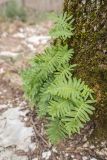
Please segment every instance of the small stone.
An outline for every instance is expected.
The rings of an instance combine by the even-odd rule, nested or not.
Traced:
[[[48,42],[51,38],[50,36],[31,36],[33,37],[29,37],[27,40],[27,42],[37,45],[38,45],[42,42],[43,44],[45,41],[45,45],[47,41]]]
[[[91,160],[98,160],[95,158],[91,158]]]
[[[55,147],[53,147],[52,150],[54,153],[57,153],[57,151]]]
[[[84,135],[83,142],[86,142],[87,141],[87,137],[85,136]]]
[[[19,105],[20,107],[24,107],[28,104],[27,103],[26,101],[22,101]]]
[[[27,122],[28,120],[27,116],[26,118],[25,116],[24,121]]]
[[[6,89],[2,91],[5,93],[8,91]]]
[[[31,51],[35,52],[36,50],[36,48],[32,45],[34,44],[27,44],[27,46]]]
[[[1,52],[0,53],[0,58],[6,58],[4,59],[8,58],[12,58],[14,59],[18,58],[19,54],[17,53],[12,52],[8,51],[3,51]]]
[[[42,158],[46,160],[48,160],[49,159],[51,155],[51,151],[46,151],[48,152],[43,152],[42,154]]]
[[[71,154],[71,158],[74,158],[76,156],[72,155]]]
[[[89,142],[87,142],[82,146],[85,148],[87,148],[89,146]]]
[[[19,28],[19,32],[23,33],[24,31],[24,29],[23,28]]]
[[[91,144],[90,149],[94,149],[95,147],[96,146],[92,145]]]
[[[70,155],[67,153],[64,155],[67,157]]]
[[[4,109],[8,107],[6,104],[0,104],[0,109]]]
[[[17,33],[12,36],[15,38],[25,38],[25,35],[22,33]]]
[[[83,158],[82,156],[82,160],[88,160],[88,157],[84,156]]]
[[[85,4],[86,2],[86,0],[82,0],[82,3]]]
[[[1,74],[5,73],[4,68],[0,68],[0,74]]]
[[[43,39],[41,42],[41,44],[45,45],[46,43],[47,45],[47,39]]]
[[[2,35],[2,37],[7,37],[8,35],[7,31],[6,33],[5,31]]]

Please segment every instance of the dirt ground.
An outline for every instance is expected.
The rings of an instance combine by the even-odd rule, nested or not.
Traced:
[[[36,114],[36,111],[31,110],[27,101],[25,100],[22,85],[22,81],[20,75],[20,71],[27,66],[29,59],[35,55],[43,51],[46,46],[48,46],[52,38],[48,36],[48,32],[52,25],[52,22],[48,21],[35,25],[28,25],[18,21],[11,23],[1,23],[0,26],[0,160],[15,160],[19,159],[24,160],[107,160],[107,142],[99,142],[95,139],[94,144],[88,140],[92,133],[95,125],[91,122],[86,125],[85,129],[83,129],[79,135],[75,135],[70,138],[65,140],[56,146],[52,146],[48,141],[46,134],[44,130],[44,120],[39,119]],[[29,141],[25,140],[29,137]],[[15,125],[12,124],[17,122],[17,124]],[[5,125],[2,127],[3,123]],[[29,133],[28,135],[25,133]],[[16,141],[19,140],[19,142]]]

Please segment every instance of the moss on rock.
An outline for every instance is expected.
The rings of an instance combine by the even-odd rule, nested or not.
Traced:
[[[94,133],[95,136],[102,139],[103,138],[107,138],[107,1],[103,0],[93,0],[95,1],[89,0],[65,0],[64,3],[64,12],[68,12],[69,15],[73,15],[75,20],[74,24],[75,28],[75,35],[73,39],[68,40],[69,47],[72,45],[75,51],[75,54],[73,62],[74,63],[78,64],[77,68],[75,72],[76,76],[83,79],[95,92],[97,102],[95,106],[96,107],[96,111],[93,118],[96,125]]]

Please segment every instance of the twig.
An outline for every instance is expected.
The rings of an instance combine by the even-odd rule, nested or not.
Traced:
[[[36,135],[41,138],[41,139],[49,148],[49,144],[47,142],[38,131],[34,123],[33,118],[31,118],[31,122],[32,124]]]

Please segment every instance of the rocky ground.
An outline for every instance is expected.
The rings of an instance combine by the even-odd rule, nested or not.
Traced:
[[[33,56],[43,51],[46,46],[49,45],[50,39],[48,32],[52,24],[50,21],[45,22],[38,25],[28,25],[21,22],[16,21],[10,24],[5,22],[0,24],[0,85],[0,160],[107,160],[107,143],[105,142],[98,143],[98,141],[94,141],[93,145],[90,141],[89,143],[88,137],[92,134],[93,130],[93,124],[91,123],[87,125],[80,135],[76,135],[73,137],[60,143],[59,145],[53,146],[49,143],[44,131],[43,124],[44,121],[39,119],[34,112],[30,109],[28,104],[26,100],[24,99],[22,87],[22,82],[20,76],[20,71],[28,64],[28,60]]]

